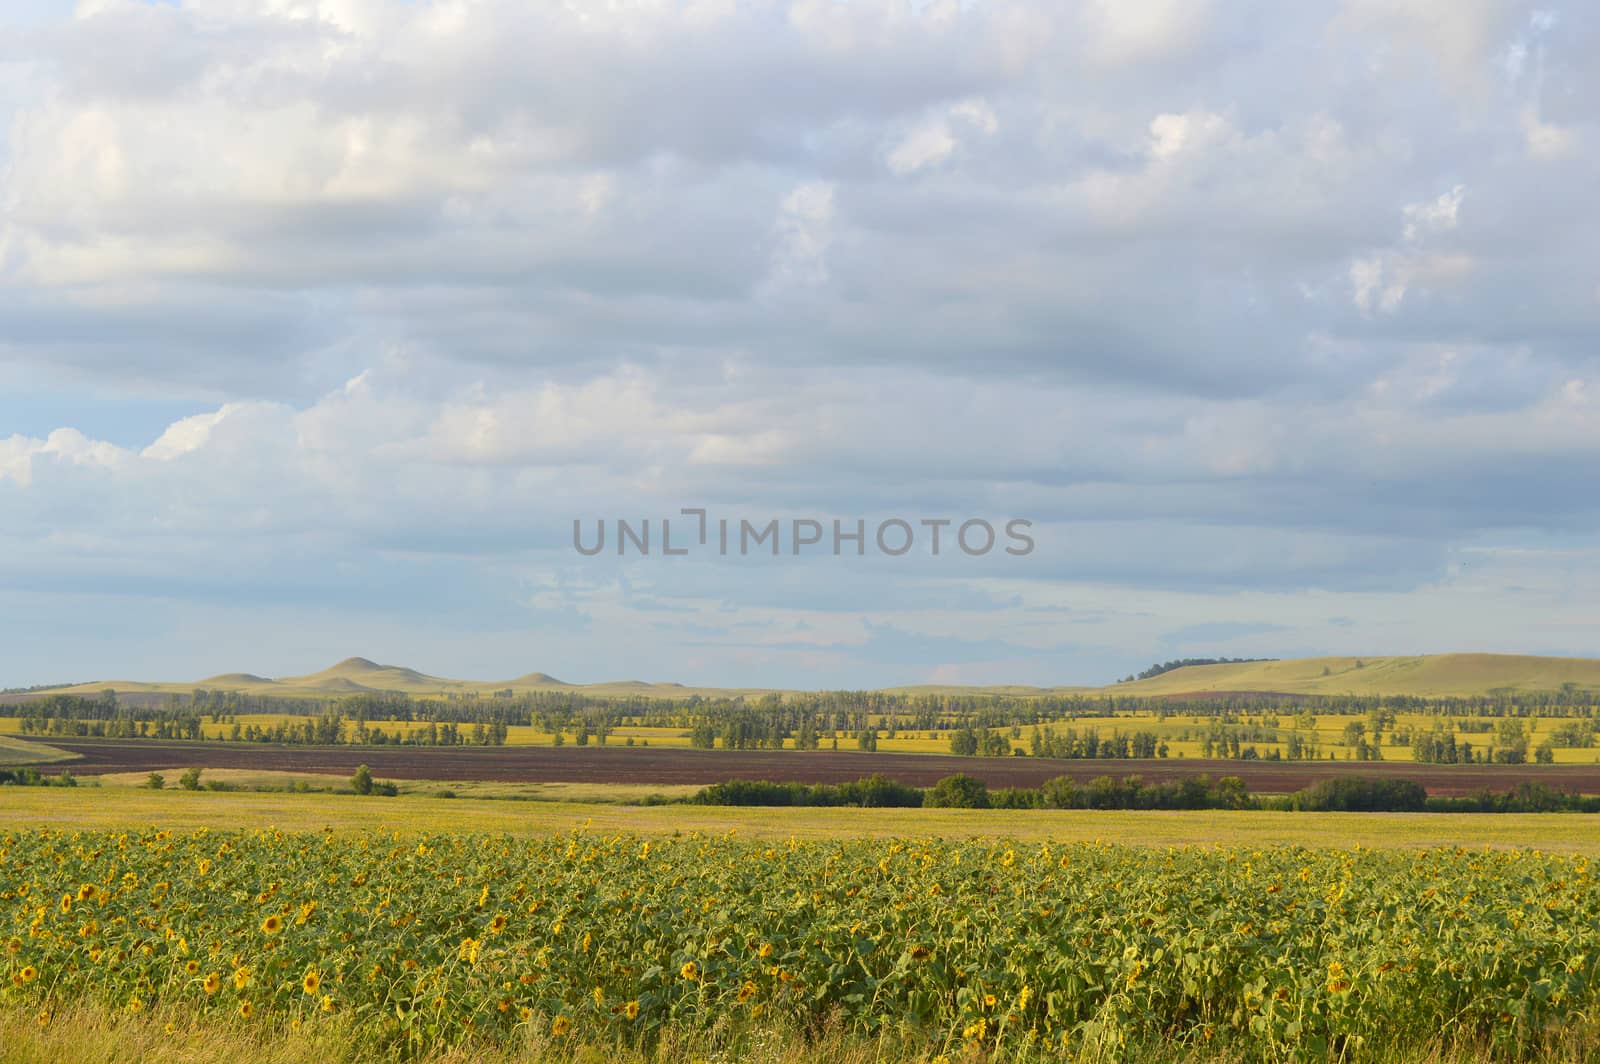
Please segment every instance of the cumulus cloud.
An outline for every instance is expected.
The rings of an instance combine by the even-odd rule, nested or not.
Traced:
[[[811,668],[866,682],[919,662],[946,675],[1055,680],[1118,676],[1154,653],[1321,650],[1400,633],[1373,626],[1406,595],[1463,642],[1494,642],[1438,615],[1494,549],[1593,534],[1600,222],[1591,208],[1600,21],[1582,5],[1502,3],[1289,5],[1249,12],[1203,2],[940,4],[682,0],[648,5],[409,4],[400,0],[94,0],[0,26],[0,595],[109,594],[180,631],[225,629],[289,657],[314,644],[260,638],[249,609],[325,609],[328,632],[371,629],[410,646],[363,604],[444,603],[430,635],[463,664],[517,653],[517,632],[561,630],[559,653],[609,675],[599,631],[665,639],[660,668],[695,662],[709,679],[801,682]],[[563,544],[572,516],[657,513],[699,503],[755,514],[1028,513],[1045,529],[1028,585],[1004,569],[757,570],[743,565],[582,572]],[[120,404],[157,399],[188,411],[135,441],[115,426]],[[71,423],[7,425],[40,396],[93,396]],[[650,611],[683,610],[694,638],[661,637]],[[1535,600],[1502,589],[1481,600],[1508,618]]]

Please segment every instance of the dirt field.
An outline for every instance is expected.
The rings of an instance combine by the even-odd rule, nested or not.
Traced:
[[[347,774],[365,762],[379,778],[471,781],[702,784],[738,779],[838,783],[880,773],[904,783],[925,786],[959,771],[982,779],[992,787],[1033,786],[1063,774],[1084,782],[1098,776],[1140,776],[1150,782],[1198,775],[1239,776],[1256,793],[1285,793],[1329,777],[1348,775],[1414,779],[1437,795],[1461,795],[1485,788],[1501,791],[1530,780],[1567,790],[1600,795],[1600,765],[1467,766],[1380,762],[1277,762],[1183,759],[1063,761],[1022,758],[964,758],[945,755],[841,752],[716,751],[611,747],[518,747],[462,748],[322,747],[234,743],[52,739],[51,746],[82,755],[66,766],[76,775],[162,770],[190,766]]]

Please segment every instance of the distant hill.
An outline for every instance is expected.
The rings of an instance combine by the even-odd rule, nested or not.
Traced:
[[[1557,691],[1566,686],[1600,692],[1600,659],[1494,654],[1445,654],[1407,657],[1327,657],[1182,666],[1142,679],[1102,687],[970,686],[923,684],[884,689],[888,692],[911,696],[996,694],[1023,697],[1076,694],[1168,696],[1225,692],[1249,692],[1299,694],[1379,694],[1433,697],[1487,695],[1499,692]],[[630,680],[589,684],[569,684],[543,672],[530,672],[513,680],[480,682],[436,677],[405,666],[380,664],[364,657],[351,657],[316,673],[272,679],[246,672],[226,673],[191,683],[106,681],[52,689],[49,693],[92,695],[108,689],[129,695],[183,694],[198,688],[285,697],[332,697],[365,693],[396,692],[418,697],[441,697],[448,694],[492,696],[497,692],[565,691],[599,697],[640,696],[658,698],[758,696],[782,691],[765,688],[724,689]],[[4,702],[26,700],[28,695],[7,695]]]
[[[769,689],[721,689],[629,680],[582,685],[568,683],[539,670],[508,681],[471,681],[433,676],[409,667],[383,664],[364,657],[350,657],[316,673],[270,679],[250,672],[228,672],[192,682],[110,680],[41,689],[37,697],[53,694],[92,696],[111,689],[121,696],[187,694],[198,688],[286,698],[324,698],[363,694],[400,693],[416,697],[441,697],[448,694],[490,696],[498,692],[568,691],[596,696],[639,696],[665,698],[709,697],[738,695],[759,696]],[[21,693],[4,697],[5,702],[26,701],[31,696]]]
[[[1210,692],[1273,692],[1303,694],[1377,694],[1434,697],[1488,695],[1497,692],[1557,691],[1569,684],[1580,690],[1600,691],[1600,660],[1499,654],[1442,654],[1410,657],[1327,657],[1181,667],[1147,679],[1116,684],[1109,692],[1132,695],[1169,695]]]
[[[543,672],[533,672],[508,682],[505,686],[510,688],[527,687],[533,688],[546,687],[568,687],[573,686]]]

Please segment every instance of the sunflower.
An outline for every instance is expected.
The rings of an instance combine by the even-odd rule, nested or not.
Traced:
[[[322,1012],[329,1013],[337,1012],[337,1007],[332,996],[333,995],[323,995],[320,1007]]]
[[[239,1009],[239,1015],[244,1018],[248,1018],[254,1013],[253,1005],[248,1001],[240,1002]]]
[[[698,979],[699,975],[699,970],[695,961],[691,960],[684,963],[680,970],[680,974],[683,979],[693,981]]]
[[[81,901],[86,901],[94,898],[97,892],[97,888],[93,884],[85,883],[80,886],[77,897]]]
[[[910,951],[910,956],[913,960],[922,961],[929,959],[931,956],[931,950],[924,946],[920,945],[915,945]]]
[[[198,973],[200,966],[198,960],[190,959],[185,964],[185,971],[191,975]]]
[[[774,946],[770,943],[762,943],[758,950],[758,956],[762,959],[767,959],[774,953]]]
[[[491,933],[497,933],[503,930],[507,923],[507,916],[503,913],[497,913],[490,921],[488,928]]]
[[[36,967],[29,965],[22,968],[18,974],[21,983],[25,984],[34,981],[37,977],[38,973]]]
[[[270,914],[261,922],[260,929],[265,935],[272,936],[277,934],[283,929],[283,921],[281,916],[277,914]]]
[[[564,1016],[558,1016],[552,1021],[551,1030],[552,1035],[559,1037],[564,1036],[570,1032],[571,1028],[570,1020]]]
[[[520,1008],[518,1013],[520,1021],[525,1023],[531,1021],[533,1014],[532,1009],[526,1006]]]
[[[212,972],[207,974],[203,982],[202,987],[205,993],[209,995],[213,994],[222,986],[222,980],[220,975],[216,972]]]
[[[312,968],[307,971],[304,976],[302,982],[302,986],[303,992],[309,995],[317,993],[321,983],[320,975],[316,969]]]
[[[247,966],[240,966],[234,972],[232,978],[234,986],[236,990],[243,990],[250,983],[252,974],[251,969]]]
[[[753,981],[746,981],[741,987],[737,995],[737,1001],[741,1003],[745,1002],[758,993],[758,987]]]
[[[637,1019],[640,1011],[639,1001],[635,1000],[630,1000],[624,1007],[624,1014],[630,1020]]]
[[[20,938],[12,937],[6,944],[7,951],[14,954],[21,951],[23,944]]]

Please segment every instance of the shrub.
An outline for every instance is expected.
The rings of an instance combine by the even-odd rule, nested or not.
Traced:
[[[963,774],[956,774],[939,780],[932,789],[927,792],[924,798],[924,806],[938,808],[964,808],[981,809],[990,807],[990,799],[987,786],[982,780]]]

